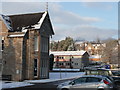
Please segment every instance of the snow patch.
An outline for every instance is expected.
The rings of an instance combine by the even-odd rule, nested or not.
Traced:
[[[22,82],[15,82],[5,83],[4,81],[0,82],[1,87],[0,88],[4,89],[5,88],[14,88],[28,86],[35,85],[30,83],[44,83],[56,81],[60,80],[69,79],[76,78],[81,76],[85,74],[84,72],[50,72],[49,75],[49,79],[37,80],[26,80]]]
[[[54,68],[53,71],[80,71],[80,69],[72,69],[60,68]]]
[[[67,79],[76,78],[81,76],[85,74],[84,72],[50,72],[49,75],[49,79],[37,80],[27,80],[24,82],[35,83],[43,83],[56,81],[61,80]]]
[[[15,35],[10,35],[7,37],[22,37],[26,34],[17,34]]]
[[[10,82],[8,83],[2,82],[1,86],[3,87],[1,88],[14,88],[21,87],[34,85],[35,84],[31,84],[26,82]]]
[[[40,29],[41,26],[47,14],[47,12],[45,12],[42,16],[42,17],[38,23],[38,24],[33,25],[32,27],[35,27],[35,29]]]

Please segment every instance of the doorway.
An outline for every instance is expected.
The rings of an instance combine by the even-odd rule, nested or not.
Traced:
[[[36,59],[34,59],[34,77],[37,77],[38,76],[37,72],[38,74],[38,67],[37,69],[38,65],[37,62],[38,64],[38,60]]]

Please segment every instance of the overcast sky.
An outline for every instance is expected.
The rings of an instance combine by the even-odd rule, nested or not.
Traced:
[[[52,23],[55,34],[52,39],[53,40],[61,40],[68,36],[69,36],[75,39],[80,39],[91,40],[95,40],[98,38],[102,39],[113,38],[117,38],[118,36],[118,2],[49,2],[48,5],[49,6],[48,9],[49,13]],[[6,15],[15,14],[33,13],[41,12],[45,11],[46,7],[46,3],[44,2],[2,2],[2,11],[1,13]]]

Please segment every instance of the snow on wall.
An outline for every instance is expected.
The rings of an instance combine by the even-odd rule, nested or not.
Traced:
[[[22,37],[26,34],[17,34],[15,35],[10,35],[7,37]]]

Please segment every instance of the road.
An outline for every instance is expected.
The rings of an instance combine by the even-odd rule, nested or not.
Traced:
[[[63,82],[68,80],[60,80],[62,81],[58,81],[46,83],[41,83],[30,86],[22,87],[18,88],[14,88],[4,89],[1,90],[58,90],[56,88],[58,84],[62,83]]]
[[[68,81],[66,80],[60,80],[62,81],[58,81],[46,83],[40,83],[30,86],[22,87],[18,88],[14,88],[4,89],[1,90],[58,90],[56,88],[58,84],[62,83],[63,82]],[[94,90],[92,89],[87,89],[88,90]],[[120,90],[120,88],[118,89],[116,90]],[[78,88],[77,90],[79,90]],[[83,88],[82,90],[84,90]],[[80,90],[81,90],[81,89],[80,88]],[[85,89],[85,90],[86,90],[86,89]]]

